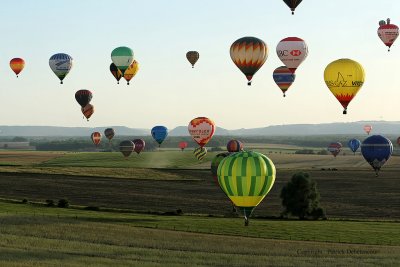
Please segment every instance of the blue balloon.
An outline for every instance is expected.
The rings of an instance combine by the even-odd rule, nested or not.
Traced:
[[[156,126],[152,128],[151,133],[151,134],[155,141],[161,145],[161,144],[165,139],[168,135],[168,129],[164,126]]]
[[[351,151],[355,153],[358,149],[360,147],[361,143],[358,139],[351,139],[350,141],[349,139],[348,146],[351,150]]]
[[[393,151],[393,146],[390,140],[380,135],[374,135],[369,137],[364,140],[361,146],[361,152],[366,161],[372,166],[375,171],[377,177],[381,168],[387,161],[390,157]]]

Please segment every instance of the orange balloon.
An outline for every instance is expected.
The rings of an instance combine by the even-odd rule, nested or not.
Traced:
[[[18,75],[23,69],[25,65],[25,61],[21,58],[12,58],[10,62],[10,66],[11,68],[17,76],[18,78]]]
[[[94,106],[90,104],[87,104],[85,107],[81,108],[81,110],[83,114],[89,122],[89,119],[92,115],[94,112]]]

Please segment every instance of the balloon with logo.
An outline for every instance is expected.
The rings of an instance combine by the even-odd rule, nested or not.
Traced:
[[[372,126],[370,125],[365,125],[363,128],[365,132],[369,135],[372,130]]]
[[[134,144],[134,151],[138,154],[139,154],[144,150],[145,146],[145,141],[142,139],[135,139],[132,141]]]
[[[129,157],[134,150],[135,146],[133,142],[129,140],[125,140],[121,142],[120,141],[119,147],[120,151],[126,158]]]
[[[52,56],[49,60],[49,64],[51,69],[60,80],[61,85],[62,84],[64,79],[70,71],[72,67],[73,63],[73,61],[72,57],[67,54],[63,53],[57,53]]]
[[[377,177],[381,168],[389,159],[392,154],[393,150],[393,146],[390,140],[383,136],[379,135],[373,135],[363,140],[361,147],[361,152],[366,161],[371,165],[375,172]]]
[[[343,114],[347,114],[347,108],[349,104],[359,91],[364,83],[365,75],[363,67],[357,62],[353,60],[349,59],[340,59],[330,63],[325,69],[324,74],[324,79],[327,86],[332,93],[337,99],[344,108]]]
[[[228,152],[222,152],[224,153],[219,153],[212,159],[211,164],[211,173],[214,180],[217,185],[219,185],[218,180],[217,172],[218,168],[219,165],[222,160],[226,157],[232,154]]]
[[[306,43],[303,39],[296,37],[288,37],[281,40],[277,45],[276,50],[278,57],[287,68],[294,74],[299,66],[306,58],[308,54],[308,47]]]
[[[137,73],[139,69],[139,64],[135,59],[133,62],[128,68],[125,72],[124,77],[124,78],[127,82],[127,85],[129,85],[130,81]]]
[[[151,134],[153,138],[159,145],[160,148],[161,144],[165,139],[168,135],[168,129],[164,126],[156,126],[151,129]]]
[[[123,46],[115,48],[112,52],[111,57],[112,61],[121,72],[124,76],[125,72],[132,63],[134,59],[134,54],[131,48]]]
[[[198,61],[199,57],[199,53],[196,51],[189,51],[186,53],[186,57],[188,61],[189,61],[192,66],[193,69],[195,64]]]
[[[286,4],[291,10],[292,11],[292,15],[294,15],[294,12],[297,7],[302,1],[303,0],[283,0]]]
[[[117,81],[117,83],[118,85],[121,78],[122,78],[122,74],[120,70],[118,69],[114,63],[111,63],[110,66],[110,71],[111,73]]]
[[[336,143],[331,143],[328,147],[328,151],[332,153],[331,154],[335,157],[339,154],[342,148],[342,144],[338,142],[334,142]]]
[[[399,35],[399,27],[396,25],[390,23],[390,19],[388,18],[386,22],[382,19],[379,23],[379,27],[377,31],[379,37],[382,41],[388,48],[388,52],[390,49],[393,44]]]
[[[246,77],[248,81],[248,85],[250,86],[252,82],[252,79],[256,72],[262,67],[266,60],[268,56],[268,48],[266,43],[260,39],[253,37],[244,37],[237,40],[231,45],[230,50],[230,54],[231,58],[235,64]]]
[[[273,73],[273,78],[275,82],[281,90],[283,93],[284,98],[286,96],[286,92],[292,84],[294,82],[296,75],[289,70],[286,66],[283,66],[276,68]]]
[[[25,61],[21,58],[12,58],[10,62],[10,67],[12,70],[16,75],[17,78],[19,74],[23,69],[25,65]]]
[[[203,160],[207,153],[207,149],[204,147],[199,147],[195,149],[194,149],[193,153],[195,156],[199,161]]]
[[[245,226],[248,226],[249,222],[249,218],[255,208],[261,202],[271,189],[274,183],[276,175],[276,170],[272,161],[264,155],[260,153],[249,151],[241,151],[226,157],[221,161],[217,170],[218,181],[221,188],[234,204],[237,206],[244,216],[245,220]]]
[[[243,143],[238,140],[234,139],[233,139],[229,141],[228,140],[227,147],[228,152],[232,152],[231,153],[235,152],[239,152],[243,150]]]
[[[348,146],[354,154],[354,156],[356,151],[357,151],[361,144],[361,141],[357,139],[351,139],[350,141],[349,139]]]
[[[181,141],[178,146],[179,146],[179,147],[181,150],[182,152],[186,147],[187,149],[188,143],[187,142]]]
[[[206,117],[198,117],[194,119],[193,119],[189,122],[188,129],[189,133],[193,139],[200,147],[204,147],[211,139],[215,131],[215,123],[210,119]]]
[[[91,135],[92,142],[97,146],[100,144],[102,136],[100,132],[93,132]]]

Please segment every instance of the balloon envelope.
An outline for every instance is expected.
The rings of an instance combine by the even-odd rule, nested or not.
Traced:
[[[110,142],[111,140],[115,135],[115,130],[112,128],[109,128],[105,129],[104,133],[106,137]]]
[[[152,136],[155,141],[160,145],[165,139],[168,135],[168,129],[164,126],[156,126],[152,128],[151,133]]]
[[[91,135],[92,142],[97,146],[100,144],[102,136],[100,132],[93,132]]]
[[[296,37],[288,37],[281,40],[278,44],[276,50],[278,57],[287,68],[293,73],[294,73],[299,66],[306,58],[308,54],[308,47],[306,43],[303,39]]]
[[[289,70],[286,66],[282,66],[277,68],[276,68],[273,73],[273,78],[275,82],[282,91],[285,97],[286,90],[287,91],[294,81],[296,76],[296,75]]]
[[[384,22],[384,24],[380,25],[380,26],[377,31],[379,37],[382,41],[389,49],[390,52],[390,48],[398,37],[399,35],[399,28],[397,25],[391,24],[390,25],[390,21],[388,18],[388,23]]]
[[[49,60],[49,64],[51,69],[60,80],[60,82],[62,85],[64,79],[70,71],[72,67],[73,63],[73,61],[72,57],[67,54],[61,53],[60,53],[53,55]]]
[[[262,66],[265,62],[268,56],[268,48],[265,42],[255,37],[244,37],[235,41],[231,46],[230,50],[230,54],[231,58],[235,64],[246,77],[248,81],[248,85],[251,85],[252,79],[255,74]]]
[[[81,111],[88,121],[89,121],[89,118],[93,115],[94,111],[94,106],[90,104],[85,105],[87,106],[81,108]]]
[[[10,62],[10,67],[17,76],[18,78],[18,75],[23,69],[25,65],[25,61],[21,58],[12,58]]]
[[[84,89],[80,90],[78,90],[75,94],[75,98],[76,100],[83,109],[87,104],[89,104],[93,96],[91,92],[91,91]]]
[[[361,144],[361,141],[357,139],[351,139],[350,141],[349,139],[348,146],[351,150],[351,151],[355,153],[357,151]]]
[[[327,150],[335,157],[339,154],[342,148],[342,144],[338,142],[334,142],[336,143],[332,143],[328,146]]]
[[[121,72],[123,76],[125,72],[132,63],[133,62],[134,54],[131,48],[123,46],[115,48],[112,52],[111,57],[112,61]]]
[[[204,147],[211,139],[215,131],[215,124],[211,119],[204,117],[197,117],[189,122],[188,129],[189,133],[192,137],[194,141],[198,143],[200,147]]]
[[[372,130],[372,126],[370,125],[365,125],[363,128],[365,132],[369,135]]]
[[[375,171],[377,176],[383,165],[387,162],[391,155],[393,151],[393,146],[390,140],[380,135],[373,135],[363,140],[361,147],[361,152],[366,161],[370,164]]]
[[[130,156],[133,151],[135,146],[133,142],[129,140],[123,140],[119,145],[120,152],[126,157]]]
[[[243,143],[235,139],[233,139],[229,141],[228,140],[227,147],[228,152],[234,153],[232,152],[238,152],[243,150]]]
[[[124,78],[127,82],[128,86],[130,81],[134,76],[135,76],[139,69],[139,64],[135,59],[133,62],[128,68],[125,72],[124,74]]]
[[[181,142],[180,142],[178,146],[179,146],[179,148],[183,151],[186,147],[187,149],[188,143],[183,141]]]
[[[144,150],[145,146],[145,141],[142,139],[135,139],[131,142],[133,142],[135,146],[134,147],[134,151],[138,154]]]
[[[192,69],[197,61],[198,61],[199,57],[199,53],[196,51],[188,51],[186,54],[186,56],[187,60],[191,63],[192,67]]]
[[[302,1],[303,0],[283,0],[290,9],[291,9],[292,13],[293,15],[294,13],[294,12],[297,7]]]
[[[122,77],[122,73],[117,67],[114,63],[111,63],[110,66],[110,71],[114,77],[117,81],[118,85],[119,83],[119,81]]]
[[[207,149],[204,147],[199,147],[195,149],[194,148],[193,154],[194,152],[195,157],[200,161],[205,157],[207,153]]]

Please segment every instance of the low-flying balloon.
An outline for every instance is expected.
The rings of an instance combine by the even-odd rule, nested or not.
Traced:
[[[382,19],[379,23],[379,27],[377,31],[379,37],[382,41],[388,48],[388,52],[390,49],[393,44],[399,35],[399,27],[396,25],[390,23],[390,19],[388,18],[386,22]]]
[[[94,111],[94,106],[91,104],[87,104],[86,106],[81,108],[81,111],[84,116],[87,120],[88,122],[89,120],[89,118],[93,115]]]
[[[151,129],[151,134],[153,138],[159,145],[160,146],[161,144],[165,139],[168,135],[168,129],[164,126],[156,126]]]
[[[291,10],[292,11],[292,15],[294,15],[294,12],[297,7],[302,1],[303,0],[283,0],[286,4]]]
[[[57,53],[59,54],[54,54],[49,60],[49,64],[51,69],[60,80],[60,82],[62,85],[64,79],[70,71],[73,65],[73,61],[72,57],[67,54],[61,53]]]
[[[235,64],[246,77],[248,81],[248,85],[251,86],[252,79],[256,72],[262,67],[266,60],[268,56],[268,48],[266,43],[260,39],[253,37],[244,37],[237,40],[231,45],[230,50],[230,54],[231,58]]]
[[[300,64],[305,60],[308,54],[308,47],[306,43],[303,39],[296,37],[288,37],[281,40],[278,44],[276,48],[277,56],[288,69],[294,74]]]
[[[199,57],[199,53],[196,51],[189,51],[186,53],[186,57],[188,61],[189,61],[192,66],[193,69],[195,64],[198,61]]]
[[[283,66],[276,68],[273,73],[273,78],[275,82],[281,90],[283,93],[284,98],[286,93],[286,92],[295,80],[296,74],[292,73],[286,66]]]
[[[120,141],[119,147],[120,151],[126,158],[129,157],[134,150],[135,146],[133,142],[129,140],[125,140],[121,142]]]
[[[230,199],[240,210],[244,216],[246,227],[249,223],[249,217],[254,209],[264,198],[268,193],[274,184],[276,173],[275,167],[272,161],[264,155],[260,153],[249,151],[242,151],[224,158],[220,163],[217,171],[218,181],[221,188]]]
[[[181,141],[178,146],[179,146],[179,148],[183,151],[186,147],[187,149],[188,143],[187,142]]]
[[[357,139],[352,139],[348,141],[348,146],[355,155],[356,150],[357,151],[361,144],[361,141]]]
[[[91,139],[93,143],[97,146],[100,144],[102,136],[100,132],[93,132],[91,135]]]
[[[193,119],[189,122],[188,129],[189,134],[190,134],[193,139],[200,147],[204,147],[211,139],[215,131],[215,123],[210,119],[206,117],[198,117],[194,119]]]
[[[364,129],[365,132],[369,135],[372,130],[372,126],[370,125],[364,125],[363,129]]]
[[[131,142],[133,142],[135,146],[134,147],[134,151],[138,154],[139,154],[144,150],[145,146],[145,141],[142,139],[135,139]]]
[[[122,73],[113,62],[112,64],[111,62],[110,67],[110,71],[111,73],[117,81],[117,84],[119,84],[119,82],[122,77]]]
[[[130,84],[130,80],[136,75],[139,69],[139,64],[135,59],[133,62],[128,68],[125,72],[124,77],[124,78],[127,82],[127,86],[128,85]]]
[[[195,149],[194,149],[193,153],[198,160],[200,161],[205,157],[207,153],[207,149],[204,147],[199,147]]]
[[[112,128],[106,128],[104,132],[104,134],[109,141],[110,149],[111,147],[111,141],[112,139],[115,135],[115,130]]]
[[[363,140],[361,147],[361,152],[366,161],[370,164],[375,171],[377,177],[381,168],[388,160],[392,154],[393,150],[393,146],[390,140],[380,135],[373,135]]]
[[[132,63],[134,59],[134,54],[131,48],[123,46],[115,48],[112,52],[111,57],[112,61],[121,72],[124,76],[125,72]]]
[[[243,150],[243,143],[241,141],[234,139],[233,139],[229,141],[228,140],[227,147],[228,152],[232,152],[231,153],[235,152],[239,152]]]
[[[335,157],[339,154],[342,148],[342,144],[338,142],[334,142],[336,143],[332,143],[328,146],[327,150]]]
[[[10,62],[10,67],[16,75],[18,77],[19,74],[23,69],[25,65],[25,61],[21,58],[12,58]]]
[[[343,114],[347,114],[347,108],[349,104],[356,95],[361,88],[364,83],[365,75],[363,67],[357,62],[353,60],[349,59],[340,59],[330,63],[325,69],[324,74],[324,79],[327,86],[332,93],[337,99],[344,108]]]

